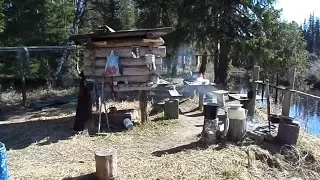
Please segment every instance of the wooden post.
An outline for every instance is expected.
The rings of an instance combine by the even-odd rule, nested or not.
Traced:
[[[285,116],[289,116],[290,109],[292,97],[292,92],[290,91],[285,91],[284,93],[284,97],[282,109],[282,115]],[[287,74],[287,78],[289,85],[290,86],[286,87],[293,90],[294,88],[294,84],[295,78],[296,68],[289,68]]]
[[[203,109],[204,97],[204,93],[203,92],[199,92],[199,109],[202,110]],[[202,91],[201,89],[200,91]]]
[[[271,107],[270,102],[270,92],[269,83],[269,79],[266,79],[266,88],[267,104],[267,117],[269,128],[269,133],[271,133],[271,124],[270,117],[271,109],[270,105]]]
[[[148,91],[142,91],[144,90],[140,91],[139,98],[140,113],[141,117],[141,123],[146,123],[148,122],[148,118],[147,103],[147,99]]]
[[[258,80],[259,80],[259,76],[260,68],[259,66],[254,66],[253,70],[252,85],[253,96],[251,100],[250,98],[248,112],[248,117],[252,118],[254,117],[255,107],[256,100],[257,88],[257,83],[254,82]]]
[[[114,149],[108,149],[102,148],[100,149],[95,151],[96,170],[96,175],[98,180],[109,180],[113,179],[117,177],[117,151]]]
[[[26,106],[27,95],[26,94],[26,87],[25,80],[26,74],[25,69],[27,68],[26,66],[27,62],[29,59],[29,54],[27,48],[24,47],[22,51],[18,51],[18,56],[20,63],[20,68],[21,84],[21,89],[23,101],[23,106]]]
[[[1,100],[2,94],[1,95],[2,92],[1,79],[0,80],[0,116],[2,113],[2,107],[3,109],[2,104],[2,98]]]

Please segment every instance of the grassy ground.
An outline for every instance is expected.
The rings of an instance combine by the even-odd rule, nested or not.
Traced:
[[[165,179],[200,179],[320,179],[320,151],[319,153],[320,142],[318,138],[301,133],[298,145],[289,151],[285,148],[265,143],[260,146],[248,140],[241,146],[227,143],[205,148],[198,141],[202,130],[203,118],[200,111],[195,110],[198,103],[194,100],[188,100],[180,105],[182,113],[179,120],[158,120],[142,126],[137,126],[131,131],[107,134],[102,136],[90,136],[76,133],[72,130],[75,112],[75,104],[70,104],[59,107],[33,112],[17,111],[5,113],[5,121],[0,121],[0,140],[6,144],[8,151],[8,161],[11,179],[90,179],[95,171],[94,150],[100,147],[112,147],[118,150],[118,173],[119,179]],[[108,103],[121,108],[138,108],[138,102]],[[159,119],[162,114],[156,114],[152,119]]]

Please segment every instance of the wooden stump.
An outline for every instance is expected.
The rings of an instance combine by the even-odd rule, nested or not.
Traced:
[[[246,133],[246,125],[247,127],[246,119],[241,120],[237,119],[229,119],[229,127],[228,134],[227,136],[230,141],[237,142],[242,141]]]
[[[140,91],[139,98],[140,113],[141,117],[141,123],[144,123],[148,122],[148,118],[147,103],[147,99],[148,91]]]
[[[204,124],[202,133],[202,137],[201,141],[205,144],[208,145],[212,145],[216,143],[217,139],[217,133],[219,130],[218,119],[204,119]]]
[[[114,149],[110,149],[102,148],[100,149],[95,151],[96,170],[96,175],[98,180],[112,180],[116,178],[117,176],[117,151]]]

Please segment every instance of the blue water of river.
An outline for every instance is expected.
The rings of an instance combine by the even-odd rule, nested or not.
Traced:
[[[290,108],[290,111],[289,116],[300,122],[303,129],[309,133],[318,136],[320,136],[320,101],[310,98],[307,98],[303,99],[298,102],[292,104]],[[242,89],[241,88],[240,93],[247,93],[247,89]],[[263,104],[260,100],[259,103],[263,105],[266,101],[265,100]]]

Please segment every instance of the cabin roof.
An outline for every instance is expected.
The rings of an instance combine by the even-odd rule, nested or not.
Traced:
[[[123,30],[119,31],[111,32],[106,29],[100,28],[101,29],[96,29],[95,32],[87,34],[70,36],[69,39],[73,41],[77,44],[80,44],[89,42],[100,41],[104,41],[110,39],[124,38],[131,37],[138,37],[151,39],[153,38],[157,38],[163,36],[167,34],[171,31],[172,27],[165,27],[163,28],[144,29],[130,30]]]

